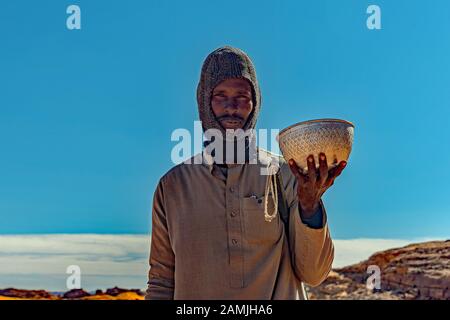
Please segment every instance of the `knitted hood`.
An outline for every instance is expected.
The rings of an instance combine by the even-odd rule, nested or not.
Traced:
[[[224,80],[231,78],[242,78],[246,79],[250,82],[252,89],[253,109],[242,130],[255,129],[257,119],[261,106],[261,95],[254,66],[249,56],[240,49],[229,46],[224,46],[215,50],[206,57],[201,70],[200,80],[197,89],[197,100],[200,119],[202,123],[203,131],[214,128],[220,130],[224,136],[226,131],[216,119],[211,106],[211,98],[213,90],[218,84]]]

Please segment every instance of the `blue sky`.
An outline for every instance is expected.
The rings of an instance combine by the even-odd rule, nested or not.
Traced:
[[[331,117],[349,120],[355,124],[355,143],[348,167],[324,197],[333,237],[342,239],[362,237],[377,238],[448,237],[450,228],[449,171],[450,79],[449,2],[445,0],[425,1],[367,1],[355,0],[333,1],[99,1],[18,1],[0,3],[0,146],[0,234],[75,233],[119,233],[136,234],[149,233],[152,195],[158,179],[171,167],[170,152],[175,143],[169,138],[175,128],[193,128],[193,121],[198,119],[195,92],[202,62],[209,52],[225,44],[239,47],[249,54],[255,63],[264,101],[256,128],[282,128],[302,120]],[[70,31],[66,28],[66,7],[71,4],[80,5],[82,13],[82,29]],[[380,5],[382,13],[382,30],[368,30],[366,9],[369,4]]]

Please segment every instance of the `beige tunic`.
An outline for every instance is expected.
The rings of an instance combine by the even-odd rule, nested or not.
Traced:
[[[297,280],[313,286],[320,284],[330,272],[334,254],[334,247],[329,233],[325,209],[322,204],[324,227],[319,229],[310,228],[301,221],[296,191],[297,182],[283,158],[279,158],[283,185],[289,206],[289,236],[286,236],[283,222],[278,215],[270,223],[264,220],[264,197],[266,178],[260,171],[277,156],[258,148],[258,164],[241,164],[228,168],[227,178],[222,172],[207,156],[201,164],[181,163],[168,171],[160,180],[154,194],[152,214],[152,234],[149,278],[146,299],[298,299]]]

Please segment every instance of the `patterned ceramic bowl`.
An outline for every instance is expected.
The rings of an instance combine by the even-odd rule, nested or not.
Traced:
[[[279,144],[279,146],[285,160],[294,159],[299,167],[307,172],[307,158],[310,154],[314,155],[317,168],[319,164],[318,156],[320,152],[324,152],[327,158],[329,168],[343,160],[348,160],[352,147],[354,132],[354,125],[348,121],[337,119],[320,119],[296,123],[280,131],[276,138]]]

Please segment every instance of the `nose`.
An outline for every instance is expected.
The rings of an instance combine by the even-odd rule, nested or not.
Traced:
[[[234,100],[236,99],[227,99],[227,100],[224,105],[225,109],[228,114],[232,114],[236,113],[237,109],[238,109],[237,106],[238,106],[237,101]]]

